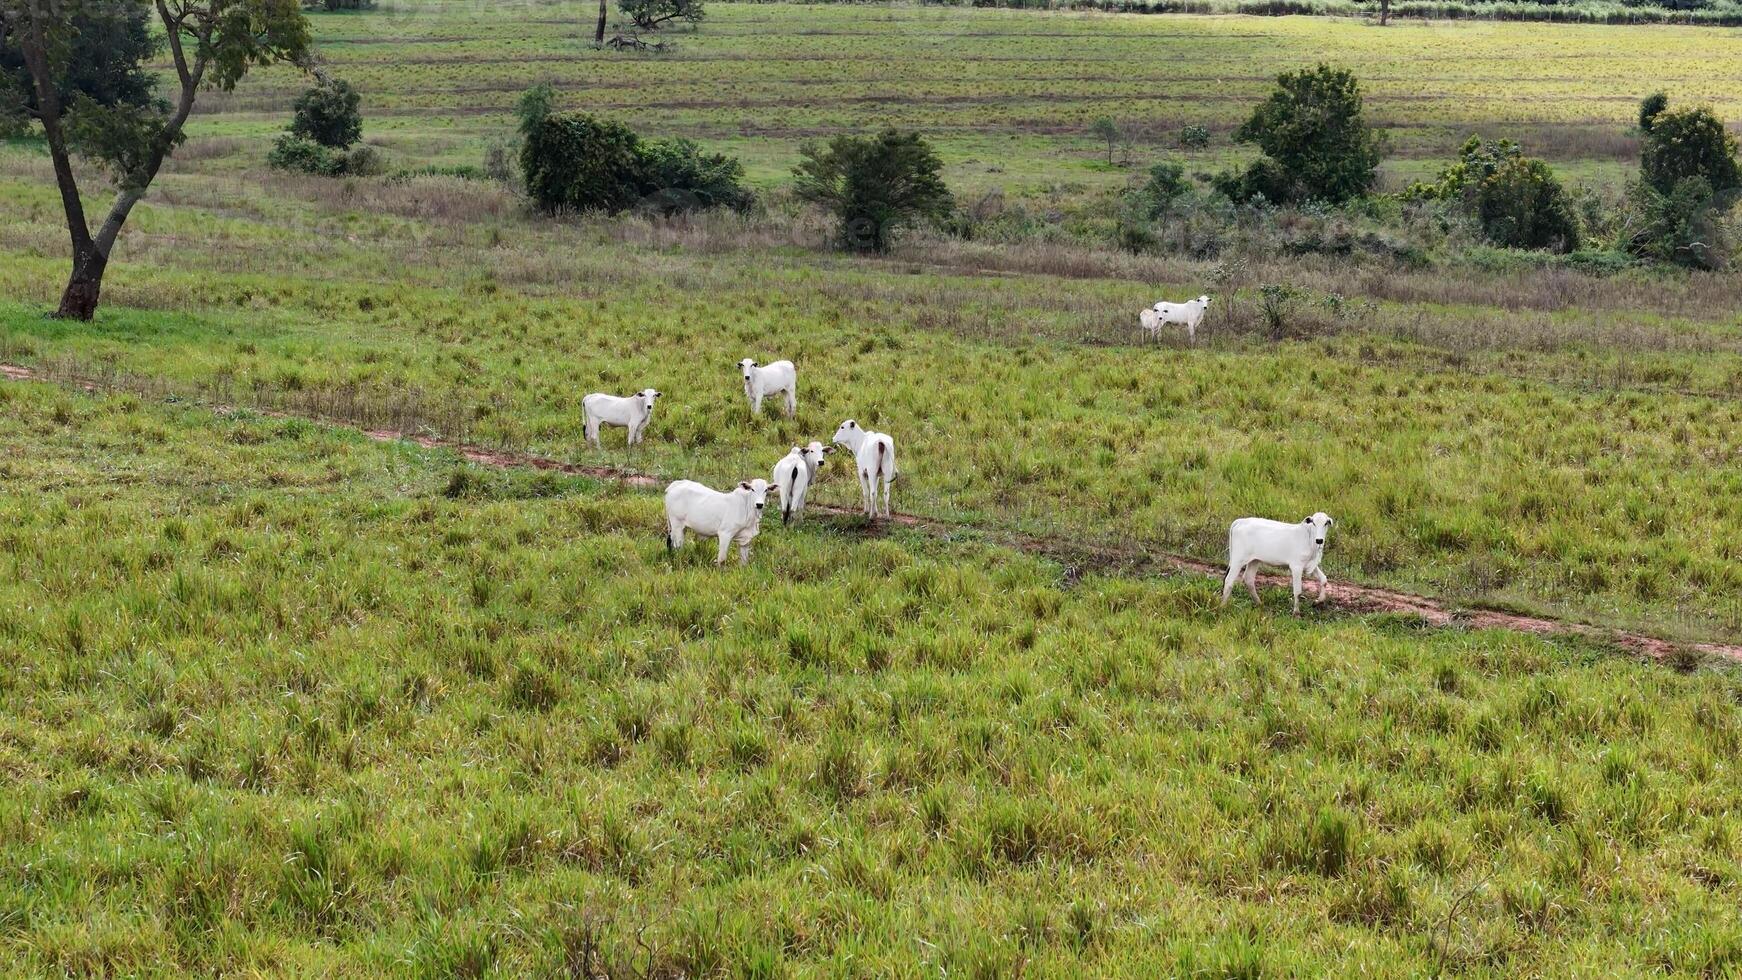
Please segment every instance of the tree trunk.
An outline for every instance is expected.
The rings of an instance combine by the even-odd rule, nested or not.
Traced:
[[[107,256],[93,248],[76,257],[73,269],[63,293],[56,317],[90,322],[99,303],[102,279],[107,263]]]
[[[599,5],[599,10],[595,35],[595,46],[603,44],[606,27],[607,17],[607,0],[600,0]]]
[[[1391,4],[1389,0],[1381,0],[1381,12],[1380,25],[1385,26],[1388,24]]]

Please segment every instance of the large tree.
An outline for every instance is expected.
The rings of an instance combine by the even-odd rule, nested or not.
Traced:
[[[893,230],[923,220],[940,220],[948,214],[954,203],[941,175],[942,163],[928,142],[917,133],[888,129],[875,136],[838,136],[825,146],[807,144],[801,148],[801,162],[795,169],[796,191],[801,198],[825,206],[838,216],[840,244],[855,251],[887,252]]]
[[[1314,199],[1337,203],[1367,194],[1375,183],[1384,140],[1366,123],[1359,83],[1349,70],[1323,64],[1278,76],[1276,89],[1235,133],[1236,142],[1257,143],[1266,157],[1254,163],[1243,177],[1225,178],[1219,183],[1234,196],[1248,198],[1261,194],[1275,203],[1295,203]]]
[[[99,302],[103,276],[120,229],[178,143],[201,88],[232,89],[252,66],[280,60],[302,61],[310,47],[307,26],[296,0],[152,0],[150,9],[143,0],[0,0],[0,69],[8,78],[0,113],[36,124],[47,144],[71,240],[72,269],[56,315],[90,320]],[[73,163],[74,154],[96,163],[115,184],[115,196],[101,223],[93,228],[87,217]],[[174,71],[170,101],[152,95],[145,66],[156,46],[128,25],[143,24],[155,12]]]

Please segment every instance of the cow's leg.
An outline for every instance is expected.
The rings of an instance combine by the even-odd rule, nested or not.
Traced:
[[[1259,603],[1261,602],[1257,586],[1257,579],[1260,568],[1260,563],[1256,561],[1249,561],[1243,568],[1243,579],[1254,602]]]
[[[1315,565],[1312,571],[1318,582],[1318,592],[1316,601],[1321,603],[1325,601],[1327,592],[1328,580],[1320,567]]]
[[[740,565],[747,565],[749,561],[751,546],[751,538],[744,538],[738,541]]]
[[[762,395],[759,393],[752,395],[751,402],[752,412],[753,416],[760,416],[762,409]]]
[[[726,559],[730,549],[733,539],[733,535],[726,533],[722,533],[719,537],[719,544],[716,565],[722,565]]]
[[[875,493],[870,471],[862,469],[859,472],[859,479],[862,496],[862,504],[868,517],[875,517]]]
[[[1235,583],[1241,578],[1242,566],[1231,562],[1225,580],[1220,605],[1225,607],[1229,600]]]
[[[1303,567],[1298,565],[1290,565],[1293,605],[1292,610],[1294,614],[1299,615],[1299,603],[1302,587]]]
[[[590,414],[585,417],[585,435],[587,442],[595,448],[600,448],[599,435],[599,420]]]
[[[786,414],[789,419],[796,417],[796,388],[790,388],[785,391],[785,408]]]
[[[667,545],[669,551],[674,551],[682,548],[684,544],[684,525],[678,521],[671,521],[668,526]]]

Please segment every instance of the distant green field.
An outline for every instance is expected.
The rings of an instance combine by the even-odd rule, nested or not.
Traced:
[[[1342,19],[1109,15],[901,6],[712,5],[700,32],[668,31],[676,50],[660,56],[597,52],[591,46],[592,4],[521,4],[503,12],[466,2],[385,3],[378,13],[315,16],[322,57],[364,93],[368,135],[403,160],[477,164],[487,138],[510,130],[509,111],[520,91],[547,80],[563,91],[562,105],[610,113],[652,133],[691,135],[743,155],[761,184],[785,179],[801,140],[887,125],[919,128],[939,138],[957,185],[1026,188],[1065,182],[1119,183],[1124,174],[1105,170],[1086,127],[1099,115],[1111,115],[1132,132],[1139,161],[1171,148],[1181,125],[1208,124],[1219,140],[1195,162],[1212,169],[1227,156],[1225,137],[1280,72],[1326,59],[1351,66],[1364,81],[1375,120],[1393,131],[1397,178],[1421,175],[1416,159],[1449,157],[1469,133],[1514,137],[1585,178],[1611,183],[1638,151],[1628,132],[1638,98],[1660,88],[1679,101],[1711,102],[1730,119],[1742,118],[1742,94],[1728,81],[1742,74],[1742,54],[1732,30],[1433,22],[1378,27]],[[258,136],[283,127],[301,80],[289,70],[261,73],[231,96],[206,98],[192,132],[197,137]]]
[[[597,976],[1038,975],[1538,974],[1724,974],[1742,963],[1735,759],[1742,746],[1737,679],[1708,670],[1685,676],[1584,648],[1503,634],[1438,633],[1391,622],[1214,608],[1211,582],[1062,579],[1058,568],[1013,552],[901,534],[870,541],[848,522],[765,528],[748,569],[715,570],[705,547],[668,560],[659,541],[657,497],[571,480],[480,472],[450,458],[309,425],[5,382],[0,397],[0,772],[0,961],[15,975]]]

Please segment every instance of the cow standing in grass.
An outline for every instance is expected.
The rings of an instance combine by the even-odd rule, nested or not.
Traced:
[[[1317,602],[1324,602],[1328,583],[1321,566],[1328,531],[1333,522],[1324,512],[1318,512],[1298,523],[1290,523],[1258,518],[1243,518],[1232,522],[1229,533],[1229,567],[1220,604],[1226,606],[1235,582],[1243,578],[1254,601],[1259,602],[1256,579],[1260,564],[1288,567],[1292,578],[1293,610],[1298,616],[1303,574],[1315,575],[1318,582]]]
[[[855,470],[858,475],[866,516],[874,518],[878,516],[877,489],[881,483],[883,499],[883,517],[893,516],[890,498],[890,485],[897,475],[894,443],[889,435],[865,429],[851,418],[841,424],[833,438],[834,443],[847,446],[855,455]]]
[[[769,486],[763,479],[741,483],[733,490],[721,493],[694,481],[678,480],[669,485],[665,494],[668,551],[675,551],[683,546],[685,530],[692,530],[703,536],[717,536],[718,542],[717,565],[724,564],[733,542],[738,544],[741,564],[748,564],[751,542],[758,533]]]
[[[625,427],[629,430],[626,445],[633,446],[640,442],[650,421],[655,401],[660,393],[651,387],[629,396],[623,397],[602,393],[589,394],[582,399],[586,439],[595,449],[600,447],[600,426],[604,424]]]

